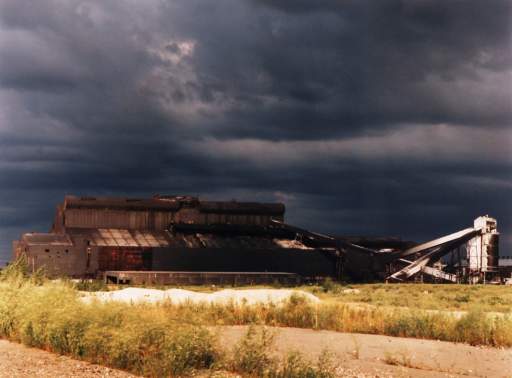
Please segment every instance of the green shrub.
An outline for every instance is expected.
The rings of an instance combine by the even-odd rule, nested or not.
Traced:
[[[339,284],[338,284],[335,282],[329,277],[328,277],[323,280],[321,285],[323,289],[324,292],[337,292],[339,288]]]
[[[233,359],[230,368],[235,371],[253,376],[261,377],[269,371],[274,369],[277,362],[275,359],[270,356],[273,343],[273,335],[264,328],[263,327],[259,333],[255,327],[249,327],[249,328],[246,334],[238,343],[234,348],[233,353]]]
[[[336,367],[333,361],[333,355],[325,351],[319,356],[317,364],[313,366],[310,362],[306,361],[301,353],[291,351],[280,367],[269,372],[268,377],[271,378],[330,378],[335,376]]]
[[[230,370],[252,377],[277,378],[329,378],[334,377],[336,368],[332,354],[325,350],[320,355],[316,364],[312,364],[304,358],[302,354],[295,351],[289,352],[287,356],[284,360],[280,361],[273,355],[273,344],[274,340],[273,336],[267,329],[263,327],[258,330],[254,327],[249,327],[247,332],[234,348],[232,360],[228,367]]]
[[[104,280],[97,279],[91,280],[93,279],[83,279],[85,280],[80,280],[74,283],[74,287],[78,290],[83,291],[91,291],[89,292],[98,291],[106,291],[109,287],[105,284]]]
[[[86,304],[79,300],[77,291],[67,282],[49,282],[39,285],[27,278],[20,278],[19,274],[10,273],[0,281],[0,336],[33,346],[122,369],[147,376],[174,376],[183,374],[192,369],[209,368],[219,357],[213,335],[203,327],[168,319],[164,310],[154,306],[133,306],[116,303],[104,304],[100,303]]]

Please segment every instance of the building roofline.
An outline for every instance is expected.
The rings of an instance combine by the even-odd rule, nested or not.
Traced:
[[[156,196],[152,198],[107,197],[82,197],[67,195],[64,200],[63,209],[104,209],[127,210],[133,210],[177,211],[183,207],[197,208],[201,213],[242,214],[251,214],[281,216],[285,214],[285,205],[281,203],[265,203],[249,202],[227,201],[201,201],[198,197],[182,196]]]

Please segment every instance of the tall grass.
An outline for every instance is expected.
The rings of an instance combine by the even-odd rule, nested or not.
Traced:
[[[218,358],[214,336],[204,327],[177,322],[167,318],[166,314],[147,311],[143,306],[136,308],[114,303],[86,305],[79,300],[76,290],[69,283],[36,282],[25,277],[21,263],[2,272],[0,279],[0,336],[32,346],[76,357],[149,376],[164,376],[184,374],[191,369],[209,368]]]
[[[176,376],[188,376],[191,370],[209,369],[214,370],[222,369],[238,372],[245,376],[264,376],[270,378],[312,377],[328,378],[333,376],[326,359],[320,359],[318,365],[311,365],[297,353],[282,362],[272,357],[272,339],[266,331],[251,330],[229,354],[219,346],[215,337],[205,326],[211,323],[203,321],[204,325],[189,317],[190,312],[199,308],[171,314],[168,306],[141,305],[135,306],[119,303],[99,303],[87,304],[81,301],[74,284],[66,281],[51,282],[40,275],[28,276],[24,261],[20,260],[0,272],[0,337],[66,355],[151,377]],[[263,375],[259,374],[259,366],[264,366]]]
[[[21,260],[0,272],[0,336],[32,346],[149,376],[173,376],[186,374],[193,369],[229,369],[248,375],[263,375],[269,377],[330,377],[325,361],[311,367],[300,355],[292,354],[284,361],[275,362],[268,353],[272,343],[269,335],[249,333],[229,356],[222,351],[208,326],[225,325],[261,325],[295,327],[434,339],[468,343],[473,345],[512,346],[512,318],[508,315],[494,316],[475,310],[461,317],[442,312],[432,312],[396,307],[358,306],[332,301],[313,305],[300,296],[292,296],[290,300],[281,305],[269,304],[249,305],[229,304],[174,304],[166,302],[156,305],[131,305],[112,302],[87,304],[81,301],[74,285],[66,281],[52,282],[39,275],[27,276],[24,264]],[[264,372],[256,370],[262,366],[271,366]]]
[[[347,303],[362,303],[380,306],[409,307],[421,309],[460,311],[471,311],[476,308],[486,312],[495,312],[510,313],[512,309],[512,290],[506,285],[476,285],[454,284],[420,284],[416,283],[400,284],[361,284],[346,286],[327,280],[322,286],[303,287],[326,300]]]
[[[458,316],[448,313],[399,308],[360,307],[339,303],[313,304],[298,296],[292,298],[283,305],[262,304],[250,306],[231,304],[226,305],[204,304],[161,305],[161,308],[172,318],[185,318],[197,324],[224,325],[238,325],[253,324],[330,330],[343,332],[364,333],[439,340],[468,343],[472,345],[505,346],[512,346],[512,318],[506,315],[500,316],[492,316],[477,310],[469,312],[465,315]]]

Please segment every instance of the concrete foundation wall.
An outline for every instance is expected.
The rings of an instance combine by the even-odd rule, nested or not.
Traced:
[[[17,256],[23,254],[26,256],[29,270],[33,272],[43,268],[49,277],[58,277],[62,276],[81,277],[89,275],[95,276],[98,270],[98,249],[94,247],[88,248],[73,246],[33,245],[29,246],[19,242]]]

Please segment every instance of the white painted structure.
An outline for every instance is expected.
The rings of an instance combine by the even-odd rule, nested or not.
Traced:
[[[474,220],[474,229],[481,230],[480,234],[476,236],[467,243],[467,252],[468,264],[470,271],[475,272],[483,272],[483,273],[492,271],[494,272],[497,266],[489,266],[489,258],[492,253],[492,246],[493,236],[499,235],[497,228],[497,220],[486,215],[479,217]],[[494,263],[497,265],[497,261]]]
[[[387,277],[396,281],[403,281],[411,278],[420,272],[436,279],[441,279],[445,281],[477,283],[497,279],[498,273],[499,245],[499,236],[496,219],[485,215],[475,219],[472,227],[420,244],[401,252],[398,261],[407,265]],[[443,267],[435,268],[435,262],[443,258],[446,266],[450,265],[451,269],[445,272]]]

